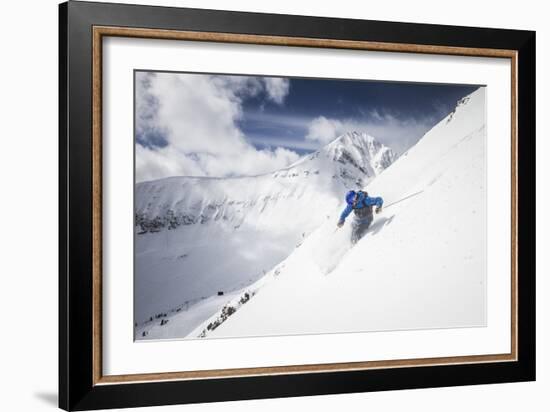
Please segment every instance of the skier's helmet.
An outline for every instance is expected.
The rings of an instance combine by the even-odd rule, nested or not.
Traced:
[[[350,205],[352,205],[355,199],[356,193],[355,191],[351,190],[346,195],[346,202]]]

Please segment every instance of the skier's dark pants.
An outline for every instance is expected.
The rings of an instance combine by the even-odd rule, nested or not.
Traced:
[[[366,233],[373,219],[372,215],[368,216],[360,219],[360,218],[355,217],[352,222],[352,230],[351,241],[353,245],[360,240]]]

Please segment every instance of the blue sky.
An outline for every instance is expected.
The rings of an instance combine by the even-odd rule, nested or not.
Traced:
[[[267,172],[288,165],[302,155],[315,150],[347,131],[366,131],[399,154],[403,153],[436,124],[455,108],[457,100],[476,90],[479,86],[465,85],[446,85],[371,81],[210,75],[204,74],[136,72],[136,163],[138,180],[186,174],[193,175],[226,176]]]
[[[319,146],[312,139],[306,139],[308,128],[312,121],[320,116],[341,122],[344,126],[363,128],[396,151],[401,153],[413,144],[427,131],[454,109],[457,100],[477,89],[477,86],[459,85],[445,85],[365,81],[356,81],[305,79],[291,79],[289,92],[283,106],[270,101],[264,102],[261,96],[256,96],[244,102],[244,115],[238,124],[251,142],[258,147],[284,146],[302,152],[314,150]]]

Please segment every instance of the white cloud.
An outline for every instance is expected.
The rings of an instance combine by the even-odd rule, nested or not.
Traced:
[[[434,126],[435,122],[434,118],[424,118],[420,119],[410,118],[401,118],[379,110],[373,110],[365,114],[365,119],[333,119],[320,116],[314,119],[307,124],[307,130],[306,139],[324,145],[343,134],[350,131],[359,131],[368,133],[384,144],[392,148],[396,153],[401,154],[414,144],[429,130]]]
[[[204,153],[194,156],[190,156],[171,146],[153,149],[136,145],[136,182],[151,180],[171,176],[203,176],[206,170],[210,172],[207,176],[255,175],[260,173],[279,169],[296,161],[300,157],[294,152],[281,147],[272,151],[268,150],[257,150],[252,147],[238,154],[234,153],[223,157],[210,153]]]
[[[160,131],[166,140],[167,146],[160,148],[152,144],[147,147],[136,145],[136,180],[141,181],[176,175],[191,175],[224,176],[247,174],[258,174],[284,167],[297,160],[299,156],[294,152],[280,148],[273,150],[258,150],[247,141],[237,124],[242,115],[242,102],[246,98],[266,93],[266,97],[281,104],[288,93],[289,85],[276,79],[235,76],[216,76],[161,73],[149,73],[137,72],[136,77],[136,132],[141,133],[148,131]]]
[[[305,137],[308,140],[317,141],[323,145],[328,143],[347,131],[345,125],[340,120],[334,119],[329,119],[323,116],[319,116],[311,121],[308,127],[308,131]]]
[[[266,91],[270,99],[276,103],[282,104],[289,92],[290,87],[290,83],[288,79],[280,78],[264,78],[265,83]]]
[[[136,181],[141,181],[152,180],[168,176],[189,175],[200,175],[202,171],[193,160],[182,154],[176,149],[170,146],[157,149],[152,149],[144,147],[140,145],[136,145]]]

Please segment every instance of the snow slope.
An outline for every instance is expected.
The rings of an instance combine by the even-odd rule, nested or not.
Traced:
[[[367,235],[351,249],[349,241],[351,228],[348,221],[342,230],[334,230],[343,202],[331,211],[331,217],[310,234],[300,247],[265,276],[239,293],[219,311],[194,330],[189,336],[208,337],[227,337],[408,329],[482,326],[486,324],[486,273],[485,250],[486,246],[485,149],[485,89],[481,88],[459,102],[455,111],[429,131],[418,143],[366,186],[368,193],[384,197],[386,208],[375,219]]]
[[[137,184],[135,194],[136,233],[135,238],[135,303],[136,339],[183,337],[215,313],[232,297],[264,275],[289,255],[300,242],[327,219],[328,212],[336,207],[347,189],[361,187],[390,165],[395,158],[393,152],[365,133],[350,132],[285,169],[259,176],[227,178],[175,177]]]

